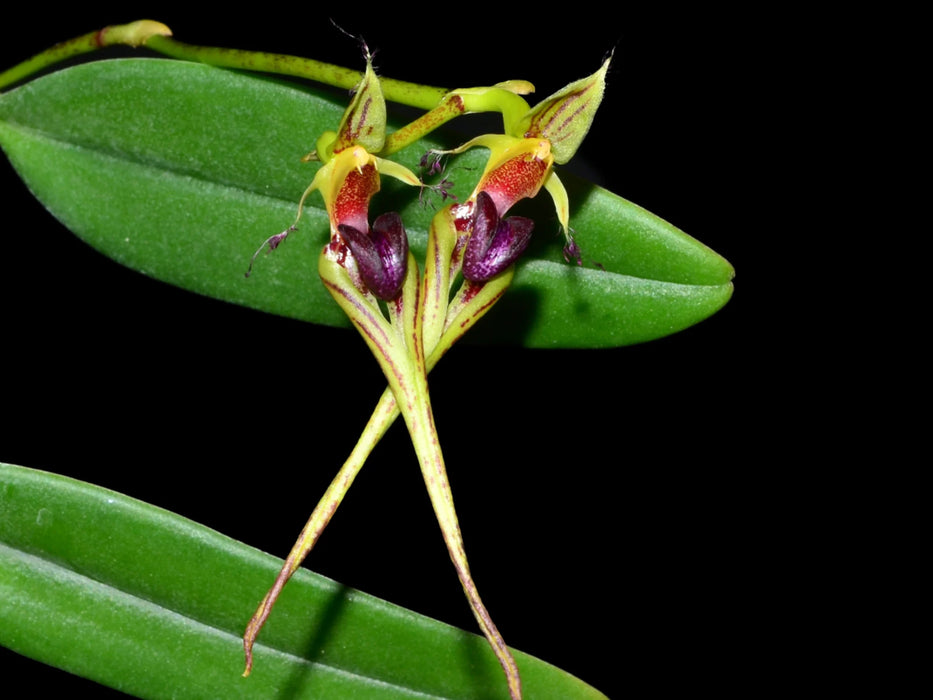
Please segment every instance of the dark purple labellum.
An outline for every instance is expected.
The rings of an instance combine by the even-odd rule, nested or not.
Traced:
[[[471,281],[480,282],[488,280],[512,265],[525,250],[530,240],[534,224],[532,220],[524,217],[515,216],[500,220],[491,196],[482,190],[476,198],[473,229],[464,251],[462,271],[465,278]]]
[[[381,299],[386,300],[394,299],[400,292],[407,271],[408,241],[399,213],[391,212],[382,215],[375,220],[369,235],[349,225],[339,224],[338,229],[356,261],[361,277],[371,292]]]

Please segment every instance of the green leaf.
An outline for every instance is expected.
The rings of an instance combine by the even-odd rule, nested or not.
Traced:
[[[319,198],[312,197],[301,227],[276,253],[259,257],[251,279],[243,279],[250,257],[264,239],[291,224],[298,200],[318,166],[299,162],[321,133],[338,125],[347,98],[289,84],[191,63],[140,59],[88,63],[46,76],[0,96],[0,143],[31,190],[70,229],[109,257],[138,271],[192,291],[285,316],[337,327],[348,323],[317,280],[316,258],[329,230]],[[544,194],[528,208],[539,212],[536,241],[516,274],[515,287],[478,328],[481,338],[540,347],[599,347],[625,345],[667,335],[699,322],[721,308],[731,296],[732,267],[723,258],[669,224],[609,192],[562,174],[570,194],[572,225],[586,257],[604,269],[579,269],[562,261],[560,237],[546,233],[553,218]],[[386,181],[373,206],[401,211],[417,254],[422,254],[433,208],[420,205],[418,192]],[[486,154],[479,150],[460,157],[448,170],[461,196],[471,191]],[[422,141],[397,155],[400,161],[412,168],[427,148],[450,143]]]
[[[23,654],[143,698],[402,698],[406,697],[477,698],[507,697],[503,673],[485,640],[353,590],[303,569],[287,585],[260,639],[253,674],[244,680],[241,637],[247,621],[283,562],[176,515],[108,490],[53,474],[0,463],[0,643]],[[530,656],[516,653],[528,698],[602,698],[606,697],[572,676]]]

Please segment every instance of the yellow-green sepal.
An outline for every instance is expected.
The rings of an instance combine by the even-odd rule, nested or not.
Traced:
[[[611,59],[605,61],[598,71],[591,75],[568,85],[534,107],[519,121],[512,135],[530,138],[547,138],[551,143],[551,149],[556,163],[563,164],[570,160],[587,134],[603,96],[605,88],[605,79]]]
[[[382,150],[386,135],[386,106],[380,82],[372,67],[371,59],[368,59],[364,75],[349,106],[343,115],[338,131],[338,136],[333,148],[335,152],[353,145],[361,146],[371,153],[377,153]]]

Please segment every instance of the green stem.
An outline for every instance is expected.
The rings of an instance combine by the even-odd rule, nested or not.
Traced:
[[[112,25],[58,44],[0,74],[0,90],[65,59],[115,45],[143,46],[173,58],[204,63],[221,67],[271,73],[307,79],[343,89],[351,90],[359,84],[362,76],[360,72],[316,60],[281,54],[191,45],[173,39],[171,30],[163,24],[149,20],[142,20],[123,25]],[[428,110],[437,106],[448,90],[444,88],[428,86],[387,78],[380,78],[385,98],[397,103]]]
[[[419,118],[387,136],[383,148],[378,155],[384,156],[392,154],[417,141],[450,120],[464,113],[465,109],[463,102],[456,94],[451,93],[442,98],[440,102]]]
[[[352,90],[358,86],[362,78],[362,72],[311,59],[282,54],[190,45],[165,36],[154,36],[146,43],[147,47],[170,57],[209,64],[220,67],[278,74],[307,79],[343,89]],[[427,86],[388,78],[379,78],[386,99],[397,103],[428,110],[436,106],[448,91],[443,88]]]
[[[148,19],[124,25],[113,25],[59,44],[0,74],[0,90],[67,58],[115,45],[143,46],[172,58],[208,64],[218,67],[276,74],[307,79],[334,87],[351,90],[358,86],[362,78],[361,72],[321,61],[284,54],[192,45],[175,40],[170,29],[163,24]],[[498,112],[502,114],[506,132],[528,111],[528,105],[523,99],[509,90],[498,88],[484,88],[450,91],[444,88],[379,77],[385,99],[401,104],[427,110],[425,114],[387,137],[385,145],[379,154],[385,156],[396,152],[420,139],[450,120],[465,113]]]
[[[445,94],[439,102],[425,114],[387,137],[380,155],[385,156],[395,152],[418,140],[457,116],[470,113],[499,112],[503,119],[504,133],[512,133],[519,119],[529,112],[529,105],[522,97],[508,90],[496,87],[456,90]]]
[[[52,65],[72,57],[114,45],[141,46],[154,37],[162,35],[171,36],[171,30],[163,24],[150,20],[142,20],[123,25],[112,25],[58,44],[0,74],[0,90]]]

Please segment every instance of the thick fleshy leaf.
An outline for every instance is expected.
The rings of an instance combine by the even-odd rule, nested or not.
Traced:
[[[299,162],[320,134],[339,123],[345,104],[309,89],[196,64],[144,59],[94,62],[54,73],[0,96],[0,143],[31,190],[66,226],[112,259],[161,280],[213,297],[291,317],[336,326],[348,323],[317,280],[315,260],[328,235],[327,218],[317,198],[312,196],[300,229],[275,254],[260,256],[248,281],[243,274],[258,244],[292,221],[297,201],[319,166]],[[731,296],[732,267],[720,256],[659,218],[600,188],[562,175],[570,194],[572,225],[586,258],[603,266],[587,270],[565,264],[561,254],[562,239],[541,234],[552,219],[545,194],[537,197],[536,237],[519,266],[514,288],[478,328],[484,338],[539,347],[596,347],[625,345],[667,335],[697,323],[722,307]],[[421,206],[417,191],[386,182],[373,206],[402,213],[416,257],[423,253],[433,208]],[[486,154],[480,149],[458,157],[456,195],[469,194]],[[398,159],[413,169],[427,148],[451,144],[423,141],[398,154]]]
[[[288,584],[257,646],[253,675],[243,679],[242,629],[280,567],[281,561],[176,515],[105,489],[52,474],[0,463],[0,643],[24,654],[143,698],[407,698],[495,698],[507,696],[501,670],[485,640],[301,570]],[[528,696],[536,698],[605,698],[599,692],[566,673],[527,655],[516,653]]]

